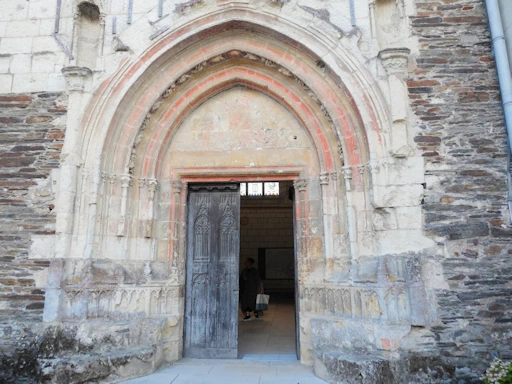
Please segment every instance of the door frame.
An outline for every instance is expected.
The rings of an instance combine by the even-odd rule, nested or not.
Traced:
[[[300,294],[298,248],[306,250],[305,244],[300,244],[301,240],[298,237],[299,219],[304,219],[307,215],[307,209],[304,209],[303,202],[298,200],[299,192],[304,192],[302,186],[307,181],[301,180],[300,176],[305,174],[304,168],[296,167],[266,167],[247,170],[246,168],[234,169],[217,169],[213,168],[205,169],[177,169],[176,174],[179,179],[174,181],[179,183],[183,186],[178,189],[181,191],[182,216],[183,223],[174,229],[178,239],[184,239],[183,244],[180,248],[184,253],[181,262],[184,276],[186,276],[187,257],[186,252],[188,239],[186,238],[188,221],[188,184],[217,183],[237,183],[259,181],[263,182],[268,181],[294,181],[294,187],[293,213],[294,221],[294,235],[295,278],[296,334],[296,353],[300,362],[301,339],[300,341]],[[184,326],[181,333],[182,346],[181,351],[183,351],[185,332]],[[181,313],[185,316],[186,298],[185,293]],[[185,279],[181,282],[185,288]],[[306,253],[302,257],[307,258]]]

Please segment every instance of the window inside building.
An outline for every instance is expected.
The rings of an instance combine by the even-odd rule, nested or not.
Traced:
[[[279,196],[279,182],[250,182],[246,183],[240,183],[240,192],[241,196]]]

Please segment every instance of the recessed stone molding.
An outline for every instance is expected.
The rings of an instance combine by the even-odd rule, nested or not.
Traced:
[[[178,87],[180,87],[197,74],[217,64],[233,59],[238,59],[242,58],[254,62],[262,63],[266,66],[274,69],[284,76],[292,78],[319,107],[323,115],[327,120],[331,126],[331,130],[337,137],[338,152],[340,159],[344,158],[341,142],[331,116],[319,98],[310,88],[307,84],[286,68],[273,61],[249,52],[239,51],[231,51],[216,56],[204,61],[182,75],[164,91],[160,97],[152,106],[143,121],[135,138],[131,152],[128,168],[131,175],[134,171],[137,155],[137,148],[143,138],[144,134],[150,123],[152,117],[159,109],[167,98],[177,91]]]

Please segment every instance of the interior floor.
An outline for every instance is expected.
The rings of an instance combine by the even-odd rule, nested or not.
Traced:
[[[264,355],[280,355],[282,360],[286,360],[294,356],[296,360],[295,310],[294,299],[270,295],[269,309],[263,312],[259,319],[255,319],[253,312],[250,321],[243,321],[243,315],[239,310],[239,330],[238,351],[239,358],[244,359],[249,357],[253,360],[259,360],[258,357],[263,359]]]

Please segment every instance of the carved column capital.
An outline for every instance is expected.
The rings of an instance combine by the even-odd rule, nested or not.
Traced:
[[[305,192],[307,188],[308,182],[308,180],[304,179],[299,179],[294,181],[294,187],[301,193]]]
[[[171,183],[173,184],[172,185],[173,191],[175,194],[181,194],[181,192],[184,187],[183,183],[180,181],[175,181]]]
[[[68,90],[70,92],[76,91],[77,92],[81,92],[84,90],[85,84],[88,78],[92,76],[92,72],[89,68],[85,67],[71,66],[63,67],[61,71],[65,78]]]
[[[329,183],[329,173],[325,172],[321,172],[319,175],[320,183],[320,185],[328,185]]]
[[[388,48],[390,49],[385,49],[379,52],[378,56],[381,60],[384,67],[389,75],[403,75],[407,67],[408,58],[410,54],[410,50],[407,48]]]
[[[159,184],[157,180],[155,179],[148,179],[147,182],[148,190],[151,192],[155,192],[158,187]]]
[[[148,179],[147,182],[147,186],[148,188],[150,201],[153,201],[155,196],[155,193],[158,187],[158,181],[155,179]]]
[[[130,175],[126,175],[126,174],[120,176],[121,186],[123,188],[127,188],[132,185],[133,185],[133,177]]]
[[[349,166],[346,166],[342,167],[342,173],[345,180],[353,179],[352,178],[352,168]]]
[[[370,162],[367,164],[367,168],[369,172],[373,175],[374,175],[378,174],[380,170],[380,166],[379,162],[375,161],[374,162]]]

